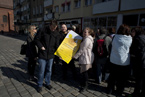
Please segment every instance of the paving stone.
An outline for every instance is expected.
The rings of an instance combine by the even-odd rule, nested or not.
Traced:
[[[97,96],[100,97],[108,97],[105,95],[99,95],[101,96]]]
[[[101,95],[101,93],[97,91],[93,93],[94,95],[99,96]]]
[[[82,94],[78,94],[80,95],[77,95],[77,97],[86,97],[86,96]]]
[[[32,97],[44,97],[39,93],[35,93],[37,94],[33,94]]]
[[[31,95],[39,93],[34,89],[31,91],[28,92],[31,94]]]
[[[52,95],[55,97],[61,97],[62,95],[58,92],[56,92]]]
[[[26,90],[19,92],[21,96],[28,94],[29,94],[27,90]]]
[[[44,95],[43,93],[43,97],[55,97],[53,95],[49,93],[45,93]]]
[[[15,89],[9,91],[8,90],[9,94],[17,93],[19,92]]]
[[[80,93],[78,91],[74,91],[71,93],[75,96],[79,95]]]
[[[67,91],[63,89],[61,89],[57,91],[61,93],[61,94]]]
[[[72,95],[68,95],[70,96],[66,96],[69,97],[76,97]]]
[[[72,94],[68,92],[64,92],[62,95],[66,97]]]
[[[91,93],[88,93],[84,96],[90,97],[94,97],[96,96]]]
[[[11,97],[21,97],[19,93],[18,92],[16,93],[10,94]]]
[[[47,90],[52,94],[56,92],[58,92],[54,89],[50,89],[52,90]]]

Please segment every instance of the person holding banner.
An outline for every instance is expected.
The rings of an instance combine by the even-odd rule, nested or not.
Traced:
[[[67,73],[69,66],[71,70],[73,75],[74,80],[78,79],[77,78],[77,76],[76,69],[74,64],[74,60],[72,59],[68,65],[66,62],[62,61],[63,77],[63,80],[67,80]],[[66,25],[64,24],[62,24],[60,33],[61,37],[60,43],[61,42],[62,42],[68,33],[69,32]]]
[[[39,50],[38,54],[39,58],[39,67],[38,82],[38,92],[40,93],[42,92],[43,80],[45,76],[46,89],[47,87],[49,90],[53,87],[50,84],[51,76],[52,66],[54,57],[54,53],[58,47],[59,46],[60,36],[59,31],[58,33],[56,29],[57,27],[57,21],[53,20],[50,22],[50,26],[47,26],[45,27],[36,34],[35,39],[36,44]]]
[[[75,54],[73,58],[77,59],[78,58],[79,58],[80,70],[81,75],[82,73],[81,84],[80,83],[81,87],[80,92],[85,92],[83,91],[87,90],[88,84],[88,71],[91,67],[92,69],[92,63],[94,59],[94,55],[92,51],[93,45],[94,40],[93,42],[93,40],[94,34],[92,30],[88,27],[86,27],[83,32],[83,40],[80,46],[80,47],[79,51]]]

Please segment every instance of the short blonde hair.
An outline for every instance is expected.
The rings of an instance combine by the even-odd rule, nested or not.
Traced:
[[[28,31],[31,33],[35,28],[36,30],[36,26],[32,25],[31,24],[28,28]]]

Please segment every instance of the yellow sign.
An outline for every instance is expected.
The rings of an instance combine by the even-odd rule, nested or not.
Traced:
[[[82,37],[78,35],[78,34],[73,31],[70,31],[60,45],[54,54],[55,55],[56,55],[66,62],[68,65],[69,63],[70,62],[72,58],[76,53],[79,48],[82,38]]]

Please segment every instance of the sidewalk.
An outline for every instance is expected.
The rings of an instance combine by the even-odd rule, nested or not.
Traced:
[[[12,36],[12,37],[0,35],[0,97],[116,97],[113,95],[108,95],[105,93],[105,89],[107,85],[106,83],[103,83],[99,85],[95,83],[94,82],[91,78],[89,82],[89,90],[81,94],[80,92],[79,94],[79,87],[78,89],[79,84],[78,82],[73,80],[71,75],[69,72],[69,78],[67,81],[63,81],[62,78],[62,72],[61,65],[56,65],[56,70],[55,72],[56,74],[52,76],[52,79],[51,84],[53,87],[53,89],[51,90],[46,89],[44,86],[43,91],[41,94],[36,91],[37,87],[37,83],[32,81],[28,81],[27,66],[27,59],[23,56],[19,54],[21,44],[23,43],[26,36]],[[133,88],[131,87],[129,88],[125,88],[125,93],[128,94],[132,93],[133,92]],[[36,71],[36,76],[37,78],[38,66],[37,64]]]

